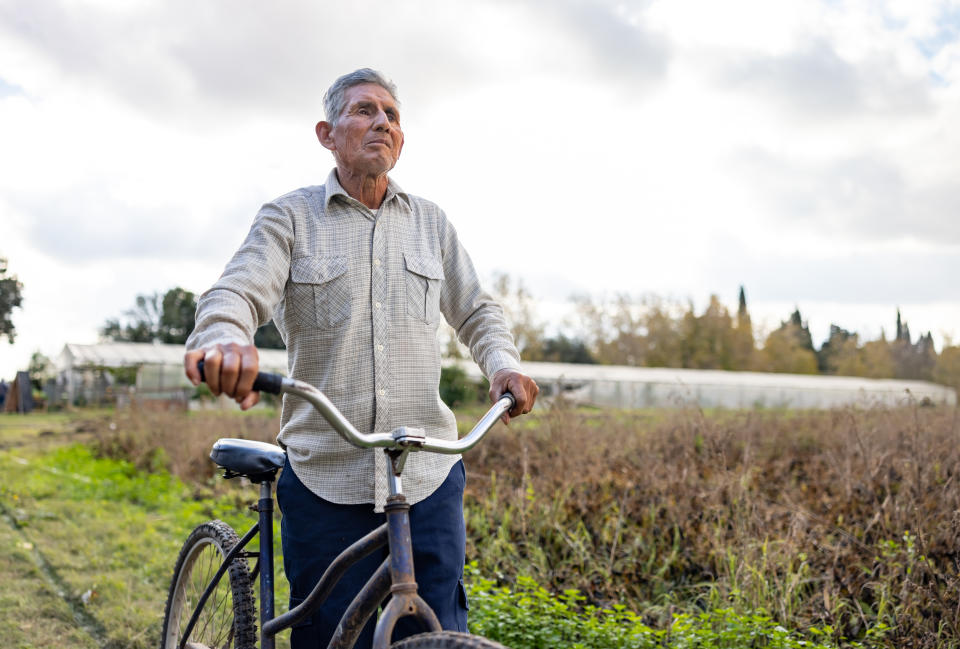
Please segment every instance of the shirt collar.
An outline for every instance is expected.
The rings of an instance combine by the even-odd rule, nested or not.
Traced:
[[[339,182],[335,168],[330,171],[325,184],[325,207],[329,207],[330,202],[334,196],[340,195],[349,200],[356,200],[348,194]],[[393,179],[388,177],[388,184],[386,193],[383,200],[384,204],[396,197],[400,198],[409,208],[410,204],[409,197]]]

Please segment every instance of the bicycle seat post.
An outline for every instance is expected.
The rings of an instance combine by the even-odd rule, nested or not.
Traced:
[[[260,608],[261,630],[261,649],[274,649],[275,643],[274,635],[267,636],[262,630],[263,625],[273,619],[274,615],[273,519],[272,480],[267,479],[260,482],[260,496],[257,507],[259,515],[260,567]]]

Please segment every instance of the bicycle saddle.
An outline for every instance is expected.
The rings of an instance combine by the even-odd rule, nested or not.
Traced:
[[[272,480],[278,470],[284,466],[285,452],[281,447],[271,444],[257,441],[231,438],[224,438],[217,441],[211,450],[210,457],[216,464],[226,470],[225,477],[245,476],[253,482],[259,482],[263,480]]]

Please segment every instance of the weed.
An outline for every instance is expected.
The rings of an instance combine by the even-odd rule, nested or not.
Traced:
[[[825,644],[923,648],[960,645],[960,578],[956,566],[960,533],[960,492],[957,488],[960,447],[956,443],[956,408],[848,409],[832,411],[607,411],[574,409],[558,401],[556,406],[494,430],[487,441],[466,457],[468,476],[466,506],[470,558],[476,560],[481,574],[496,576],[500,584],[527,574],[551,593],[577,590],[588,605],[607,609],[624,604],[651,628],[664,629],[682,614],[694,620],[722,609],[738,616],[767,615],[789,629],[807,629]],[[272,440],[279,425],[274,417],[145,413],[114,422],[117,430],[100,433],[99,452],[145,468],[163,465],[190,483],[196,495],[218,493],[206,455],[214,439],[223,435]],[[473,422],[477,413],[470,410],[463,420]]]

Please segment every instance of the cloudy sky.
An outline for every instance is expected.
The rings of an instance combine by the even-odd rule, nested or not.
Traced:
[[[0,374],[8,376],[37,349],[55,356],[66,342],[95,342],[98,327],[131,306],[136,295],[181,286],[199,293],[216,279],[261,204],[296,187],[322,182],[333,162],[312,135],[324,90],[337,75],[364,65],[383,70],[399,84],[406,146],[393,176],[404,188],[443,205],[484,276],[500,270],[523,279],[552,323],[560,323],[570,294],[654,293],[703,305],[712,292],[733,309],[742,283],[755,319],[771,328],[798,306],[820,343],[831,322],[871,337],[891,332],[898,305],[913,331],[960,337],[960,1],[712,0],[593,1],[557,0],[276,1],[214,0],[0,0],[0,253],[25,286],[23,309],[16,312],[17,344],[0,343]]]

